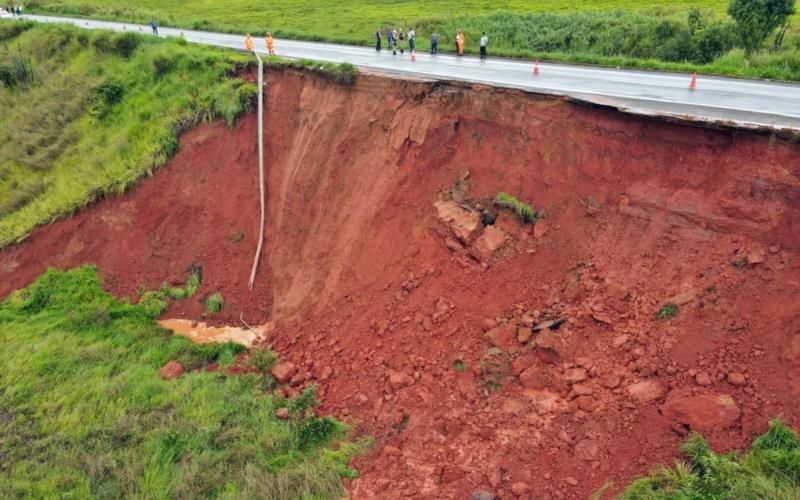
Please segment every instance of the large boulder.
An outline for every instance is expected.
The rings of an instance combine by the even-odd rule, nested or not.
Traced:
[[[434,205],[437,210],[437,214],[439,219],[450,228],[453,233],[464,243],[469,244],[477,237],[481,230],[482,226],[479,214],[475,211],[469,210],[462,207],[452,201],[437,201]]]
[[[681,424],[687,425],[693,430],[703,432],[724,429],[736,425],[741,415],[740,410],[731,396],[727,394],[711,394],[693,395],[685,390],[672,390],[668,396],[665,402],[660,409],[661,413],[666,417]]]

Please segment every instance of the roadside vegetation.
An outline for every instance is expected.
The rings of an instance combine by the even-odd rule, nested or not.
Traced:
[[[187,28],[262,35],[268,31],[279,37],[371,45],[376,28],[415,27],[419,50],[427,50],[430,33],[437,30],[441,35],[440,49],[453,51],[456,30],[465,32],[468,52],[477,53],[480,34],[486,31],[490,40],[489,51],[494,55],[629,67],[686,71],[785,80],[800,80],[800,31],[790,24],[795,0],[757,1],[748,0],[658,1],[601,0],[590,2],[551,0],[533,2],[470,0],[463,2],[445,0],[423,3],[406,0],[385,4],[366,5],[355,0],[310,2],[299,0],[279,0],[265,4],[250,0],[235,0],[224,5],[208,0],[193,1],[190,9],[175,0],[137,2],[135,7],[122,0],[34,0],[27,5],[29,10],[44,13],[133,21],[146,23],[155,18],[165,25]],[[773,6],[768,16],[753,12],[760,5]]]
[[[735,452],[723,455],[715,453],[701,436],[695,435],[683,446],[688,462],[677,462],[674,468],[663,467],[653,472],[651,476],[635,481],[618,497],[623,500],[714,499],[800,499],[800,441],[795,431],[778,421],[773,421],[766,433],[755,440],[750,450],[743,454]]]
[[[83,267],[66,272],[49,270],[26,290],[15,292],[0,304],[0,484],[0,498],[90,498],[339,498],[342,494],[341,477],[355,477],[347,462],[367,444],[348,440],[348,428],[330,417],[317,417],[307,410],[317,403],[312,389],[290,401],[271,394],[269,380],[259,375],[229,376],[222,372],[189,372],[174,380],[161,380],[156,373],[169,360],[178,360],[189,370],[213,363],[231,364],[242,347],[234,344],[198,346],[157,326],[152,310],[115,299],[102,290],[94,267]],[[282,420],[275,416],[278,408],[290,408],[290,418]],[[265,367],[275,361],[270,351],[266,356]]]
[[[0,123],[14,125],[0,127],[0,247],[25,236],[37,225],[51,221],[104,196],[122,193],[144,176],[149,176],[178,149],[178,135],[201,121],[222,117],[230,123],[254,104],[256,89],[234,75],[249,61],[244,55],[184,43],[180,40],[159,41],[130,33],[122,34],[88,31],[73,27],[4,21],[0,25]]]

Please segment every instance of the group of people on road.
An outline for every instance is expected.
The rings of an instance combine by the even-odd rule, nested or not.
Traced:
[[[20,5],[13,5],[13,4],[6,7],[6,11],[13,15],[14,16],[21,16],[22,14],[22,6]]]
[[[275,55],[274,46],[274,39],[272,35],[268,32],[265,37],[265,44],[267,49],[268,55],[273,56]],[[248,32],[245,39],[245,49],[249,52],[254,51],[254,43],[251,36]]]
[[[398,29],[387,29],[385,35],[389,51],[390,49],[395,56],[399,50],[401,55],[405,53],[405,40],[408,39],[409,50],[412,54],[416,53],[416,35],[412,26],[406,34],[402,28]],[[379,28],[375,33],[376,51],[380,52],[382,49],[382,34]]]
[[[412,54],[416,53],[416,34],[412,26],[408,31],[406,36],[402,28],[397,29],[391,28],[387,28],[384,35],[379,27],[374,34],[376,52],[380,52],[383,47],[383,39],[385,38],[388,50],[392,51],[393,55],[397,55],[398,49],[401,55],[405,53],[405,40],[408,39],[409,49]],[[455,52],[460,56],[464,54],[465,44],[465,38],[463,32],[459,30],[455,35]],[[434,55],[438,53],[439,49],[440,34],[434,30],[430,36],[430,53]],[[479,41],[480,59],[486,59],[487,55],[488,37],[484,31]]]

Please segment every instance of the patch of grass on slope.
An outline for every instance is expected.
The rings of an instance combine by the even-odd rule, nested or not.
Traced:
[[[365,445],[342,440],[348,430],[332,418],[298,417],[286,421],[275,418],[276,408],[292,404],[265,392],[263,376],[228,376],[222,373],[188,373],[175,380],[162,381],[156,371],[169,360],[178,359],[190,367],[208,364],[231,350],[229,345],[197,346],[158,327],[146,309],[114,298],[102,291],[94,268],[85,267],[66,272],[49,270],[27,289],[13,293],[0,307],[0,498],[92,498],[337,498],[341,493],[340,476],[356,474],[346,466],[350,457]]]
[[[249,62],[246,55],[187,44],[181,40],[160,40],[131,33],[117,34],[101,31],[89,31],[61,25],[36,25],[0,20],[0,67],[30,65],[32,78],[0,85],[0,247],[25,236],[36,226],[58,218],[102,196],[122,193],[144,176],[150,175],[177,150],[179,134],[201,121],[223,116],[230,124],[255,103],[256,88],[235,77],[237,70]]]
[[[620,498],[626,500],[709,499],[764,499],[787,500],[800,498],[800,440],[795,432],[778,421],[773,421],[767,433],[757,438],[749,451],[742,455],[735,452],[723,455],[715,453],[701,436],[695,435],[683,446],[689,462],[679,462],[671,469],[665,467],[657,470],[649,477],[637,480],[624,491]]]

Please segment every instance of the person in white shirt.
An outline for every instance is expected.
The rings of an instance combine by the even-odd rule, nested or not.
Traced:
[[[415,53],[415,33],[413,27],[411,27],[408,32],[409,48],[411,53]]]
[[[488,38],[485,32],[484,31],[480,39],[480,59],[486,59],[487,56],[487,52]]]

